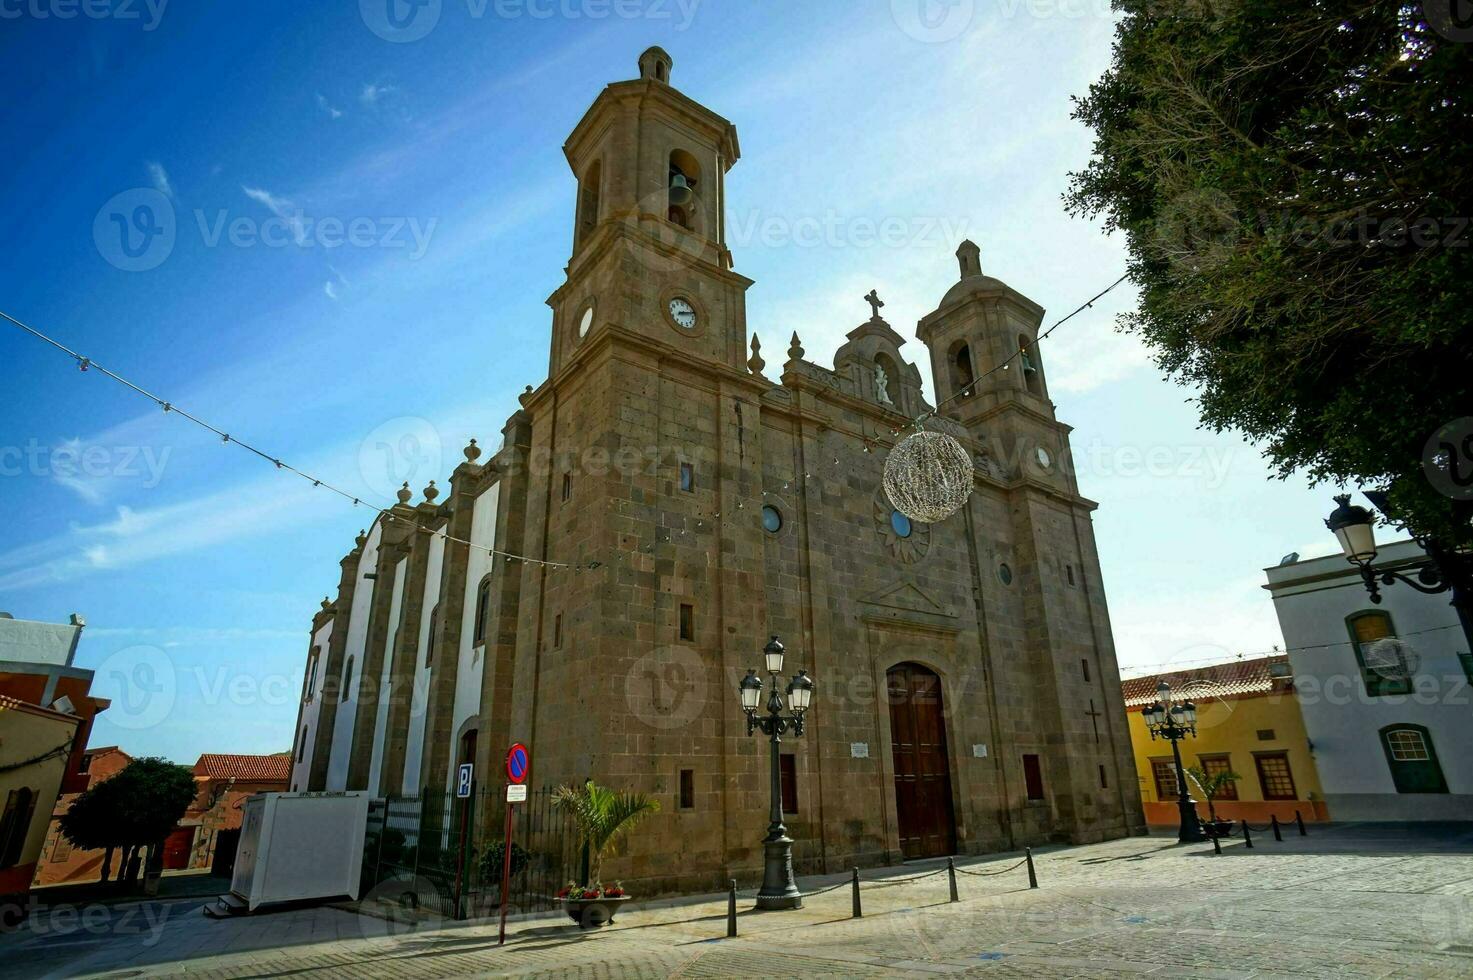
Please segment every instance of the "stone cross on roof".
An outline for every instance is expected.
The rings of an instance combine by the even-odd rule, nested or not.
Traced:
[[[872,289],[864,298],[866,302],[870,304],[872,308],[872,319],[880,319],[879,311],[885,304],[878,296],[876,290]]]

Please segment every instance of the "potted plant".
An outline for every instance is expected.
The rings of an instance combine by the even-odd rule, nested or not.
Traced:
[[[1197,786],[1209,809],[1209,818],[1204,824],[1204,830],[1212,837],[1226,837],[1232,833],[1234,821],[1219,818],[1215,812],[1214,799],[1227,785],[1243,777],[1229,769],[1222,769],[1210,775],[1200,768],[1192,767],[1186,770],[1189,777]]]
[[[619,905],[628,900],[621,883],[607,888],[602,885],[600,875],[602,858],[615,851],[625,834],[645,817],[659,809],[658,802],[640,793],[616,793],[589,780],[582,787],[562,786],[555,790],[551,803],[554,807],[570,814],[578,831],[579,843],[588,845],[589,861],[588,881],[582,885],[570,881],[558,894],[569,917],[583,928],[597,928],[612,921]]]

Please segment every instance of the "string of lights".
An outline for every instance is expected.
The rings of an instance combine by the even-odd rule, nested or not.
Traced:
[[[1132,665],[1121,670],[1131,672],[1134,677],[1147,676],[1154,672],[1154,668],[1175,668],[1192,669],[1183,665],[1201,664],[1205,667],[1237,662],[1258,657],[1280,656],[1292,653],[1312,651],[1352,646],[1350,639],[1321,644],[1314,644],[1252,652],[1240,652],[1227,659],[1216,656],[1175,660],[1154,664]],[[1461,625],[1456,623],[1396,634],[1398,639],[1450,629],[1461,629]]]
[[[4,311],[0,309],[0,316],[22,330],[72,358],[82,372],[95,371],[158,405],[164,412],[177,415],[218,436],[224,444],[234,445],[270,463],[277,469],[309,481],[313,487],[330,491],[351,502],[355,507],[366,506],[389,522],[408,525],[422,532],[508,560],[556,569],[590,570],[599,567],[600,562],[570,563],[538,559],[486,546],[434,529],[365,501],[352,493],[286,462],[279,457],[246,442],[101,365]]]

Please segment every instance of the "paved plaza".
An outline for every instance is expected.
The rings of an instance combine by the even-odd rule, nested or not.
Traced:
[[[853,919],[848,885],[808,899],[800,912],[757,913],[742,901],[738,938],[726,939],[724,896],[625,910],[610,929],[582,933],[563,918],[548,916],[512,923],[506,947],[496,948],[496,923],[404,925],[324,906],[217,922],[203,917],[199,899],[41,912],[24,930],[0,937],[0,956],[6,976],[435,977],[490,975],[566,977],[806,977],[949,973],[1004,976],[1090,977],[1148,974],[1164,977],[1473,977],[1473,824],[1412,828],[1349,825],[1311,829],[1309,837],[1256,835],[1253,850],[1236,839],[1217,856],[1209,845],[1181,846],[1162,836],[1036,851],[1040,889],[1029,890],[1024,868],[981,877],[1016,864],[1017,854],[966,860],[958,877],[959,903],[950,903],[945,872],[899,884],[884,881],[935,870],[935,863],[863,872],[863,918]],[[807,892],[844,881],[845,876],[802,879]]]

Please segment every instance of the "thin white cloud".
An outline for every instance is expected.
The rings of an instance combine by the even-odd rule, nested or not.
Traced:
[[[162,165],[155,161],[147,162],[147,168],[152,182],[156,190],[170,198],[174,196],[173,191],[168,174]]]
[[[362,88],[359,98],[362,103],[367,106],[377,105],[384,97],[397,91],[395,87],[387,85],[380,85],[373,83],[366,83]]]
[[[338,119],[343,115],[342,111],[331,104],[322,93],[316,93],[316,102],[320,109],[332,119]]]
[[[242,185],[242,191],[250,198],[262,204],[276,216],[290,226],[297,244],[302,244],[306,238],[301,211],[288,199],[275,195],[264,189]]]
[[[324,282],[324,292],[327,297],[335,301],[338,299],[335,285],[331,280]]]

